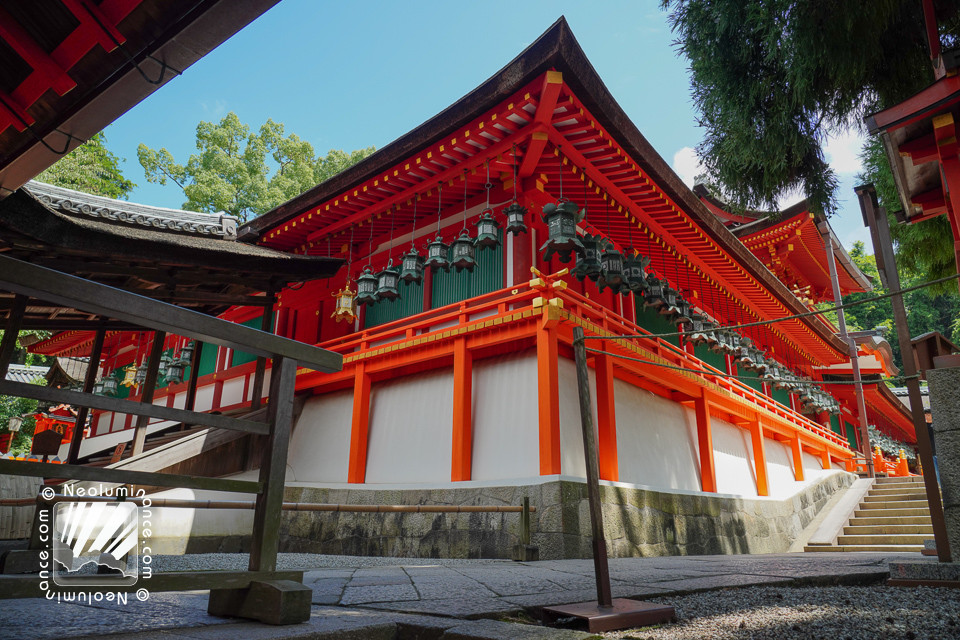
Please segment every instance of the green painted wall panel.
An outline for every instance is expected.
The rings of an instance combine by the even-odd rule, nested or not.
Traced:
[[[234,351],[232,357],[231,366],[236,366],[256,360],[256,356],[246,352],[238,351]],[[240,324],[251,328],[260,329],[262,322],[261,317],[256,317]]]
[[[695,355],[700,359],[708,364],[713,366],[721,371],[727,372],[725,355],[721,353],[715,353],[709,349],[708,345],[704,344],[695,346]]]
[[[854,425],[847,423],[846,428],[847,435],[846,435],[850,448],[856,450],[857,448],[857,441],[855,429]]]
[[[776,401],[788,408],[790,408],[790,392],[786,390],[782,390],[772,389],[772,398]]]
[[[662,315],[652,309],[645,309],[642,301],[638,298],[636,302],[636,308],[637,324],[643,328],[654,334],[676,332],[678,327]],[[679,336],[671,336],[663,339],[667,342],[679,346]]]
[[[472,272],[464,270],[458,273],[453,267],[449,272],[439,270],[434,273],[432,289],[431,308],[436,308],[495,291],[504,287],[502,231],[500,231],[501,243],[497,248],[477,249],[476,254],[476,266]]]
[[[400,282],[398,286],[399,298],[393,301],[382,301],[372,305],[368,305],[365,310],[365,328],[371,328],[423,312],[423,289],[422,284]]]
[[[216,363],[218,350],[218,346],[216,345],[204,343],[200,356],[199,369],[199,377],[213,373],[216,369]]]
[[[844,435],[844,431],[840,423],[839,416],[835,414],[830,414],[830,418],[831,430],[835,433],[842,436]]]

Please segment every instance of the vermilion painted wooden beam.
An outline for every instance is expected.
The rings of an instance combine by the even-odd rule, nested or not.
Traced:
[[[618,481],[618,459],[613,362],[613,356],[597,354],[594,360],[597,399],[599,475],[602,480]]]
[[[557,335],[554,328],[540,326],[536,332],[537,355],[540,472],[541,475],[558,475],[561,471],[558,359],[558,348]]]
[[[767,462],[765,450],[764,433],[762,421],[759,418],[750,425],[753,453],[758,495],[761,496],[769,496],[769,491]]]
[[[531,176],[534,172],[545,148],[548,138],[547,132],[533,132],[518,172],[518,176],[522,178]]]
[[[62,96],[77,86],[75,82],[40,46],[9,13],[0,8],[0,37],[37,72],[41,73],[45,76],[49,86]]]
[[[898,150],[901,155],[909,156],[914,165],[935,161],[939,159],[939,155],[934,134],[930,133],[908,141],[901,144]]]
[[[829,450],[824,449],[820,454],[822,468],[827,470],[831,469],[831,459],[829,454]]]
[[[790,440],[794,469],[795,481],[804,481],[803,459],[802,454],[802,449],[799,437],[794,437]]]
[[[472,442],[472,356],[467,347],[466,338],[461,337],[454,343],[453,384],[452,456],[451,482],[471,480]]]
[[[957,130],[951,113],[946,113],[933,118],[934,134],[937,140],[945,191],[948,195],[948,201],[947,214],[954,240],[956,263],[960,269],[960,158],[958,154],[960,150],[956,136]]]
[[[87,0],[60,0],[80,23],[79,29],[86,30],[106,52],[112,52],[117,46],[116,42],[125,43],[125,36],[110,23],[109,19],[100,12],[97,6]]]
[[[537,108],[534,117],[535,121],[546,124],[552,124],[553,116],[563,84],[563,80],[562,73],[558,71],[547,71],[544,77],[543,83]]]
[[[370,378],[365,369],[365,363],[361,362],[355,369],[354,397],[351,432],[350,453],[348,471],[348,483],[364,483],[367,459],[369,426],[370,392],[371,383]]]
[[[695,406],[699,451],[701,483],[702,491],[707,492],[716,492],[717,488],[710,412],[710,405],[706,397],[702,397],[695,400]]]

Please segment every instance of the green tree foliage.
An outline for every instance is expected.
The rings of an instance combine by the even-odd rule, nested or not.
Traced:
[[[677,38],[678,49],[690,62],[693,96],[706,135],[698,150],[709,180],[719,185],[727,195],[742,206],[774,208],[776,200],[786,190],[801,188],[816,210],[833,211],[837,181],[824,158],[823,145],[827,132],[862,126],[863,115],[900,102],[933,81],[919,0],[661,0]],[[942,39],[947,46],[955,45],[960,28],[960,0],[942,0],[935,3]]]
[[[264,213],[357,162],[373,152],[373,147],[348,153],[337,150],[330,151],[326,157],[316,157],[312,145],[294,134],[286,135],[283,124],[268,120],[254,133],[232,111],[218,123],[202,122],[197,126],[196,144],[198,152],[190,156],[185,164],[178,164],[166,148],[155,150],[141,144],[138,148],[138,158],[149,182],[162,184],[173,183],[182,189],[187,199],[182,206],[186,210],[213,212],[224,211],[243,220]]]
[[[921,289],[904,294],[904,304],[907,311],[908,326],[911,337],[932,331],[939,331],[952,340],[960,335],[960,297],[950,292],[942,293],[928,289]],[[844,309],[849,330],[885,329],[894,354],[895,363],[902,368],[902,356],[894,329],[892,302],[888,299],[875,300]],[[851,294],[843,298],[844,304],[876,297],[889,292],[881,285],[874,256],[866,253],[864,243],[857,241],[849,253],[853,261],[870,279],[874,287],[872,292]],[[905,288],[921,284],[930,278],[908,271],[901,284]]]
[[[106,135],[100,131],[85,143],[72,151],[37,176],[38,181],[87,193],[117,199],[126,199],[128,195],[137,185],[124,177],[120,168],[120,159],[106,148]]]
[[[9,433],[8,426],[10,417],[17,415],[22,415],[35,412],[39,403],[33,399],[4,396],[0,396],[0,434]],[[20,431],[12,439],[9,453],[20,455],[29,451],[35,426],[35,419],[31,416],[24,418]]]

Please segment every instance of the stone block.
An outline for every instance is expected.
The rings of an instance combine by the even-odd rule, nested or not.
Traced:
[[[40,550],[16,549],[12,549],[3,552],[0,556],[0,574],[7,575],[37,573],[40,571]]]
[[[300,583],[288,580],[253,581],[248,588],[234,589],[211,589],[207,612],[216,616],[238,617],[257,620],[268,624],[281,625],[295,624],[309,621],[313,590]]]
[[[520,562],[529,562],[538,561],[540,558],[539,548],[537,545],[529,544],[518,544],[513,546],[513,551],[512,560]]]

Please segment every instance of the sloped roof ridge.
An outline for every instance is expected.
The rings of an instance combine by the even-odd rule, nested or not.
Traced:
[[[166,208],[124,201],[85,193],[71,189],[31,180],[25,186],[37,199],[56,211],[114,222],[203,236],[216,236],[226,240],[235,240],[237,236],[237,218],[224,213],[205,213]]]

